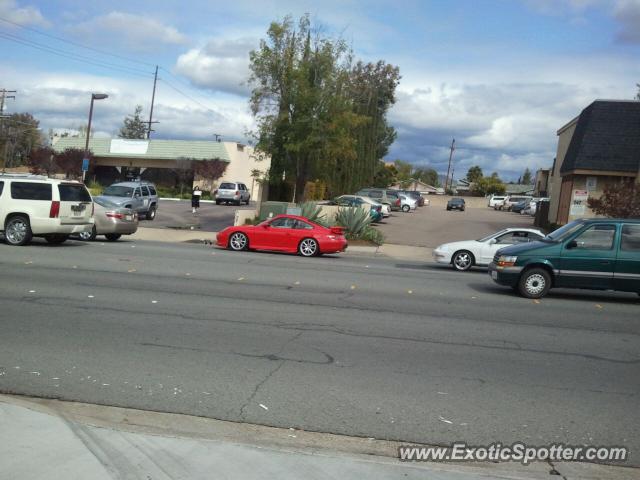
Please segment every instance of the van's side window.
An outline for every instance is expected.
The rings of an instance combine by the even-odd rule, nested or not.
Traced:
[[[48,201],[52,200],[52,188],[51,184],[30,182],[14,182],[11,183],[11,196],[13,199],[32,200],[39,200]]]
[[[575,240],[577,244],[576,248],[590,250],[610,250],[613,246],[613,242],[616,229],[616,225],[598,224],[590,227],[580,234]]]
[[[621,250],[626,251],[640,252],[640,225],[623,225],[622,227]]]

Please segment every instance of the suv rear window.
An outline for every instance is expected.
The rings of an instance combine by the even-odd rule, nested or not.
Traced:
[[[227,189],[234,190],[236,189],[236,185],[233,183],[222,183],[219,188],[222,189]]]
[[[157,195],[157,193],[154,187],[152,186],[148,186],[149,191],[152,196],[153,196]]]
[[[61,184],[58,186],[60,197],[60,201],[69,202],[91,202],[91,196],[83,185],[71,184]]]
[[[51,184],[28,182],[11,182],[11,196],[13,199],[32,200],[52,200],[52,191]]]

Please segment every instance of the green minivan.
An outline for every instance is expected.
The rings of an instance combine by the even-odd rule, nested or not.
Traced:
[[[489,274],[496,283],[514,288],[522,295],[528,298],[540,298],[547,294],[550,288],[574,288],[598,290],[614,290],[640,293],[640,219],[614,219],[598,218],[592,219],[576,220],[554,231],[539,241],[506,247],[498,251],[489,267]]]

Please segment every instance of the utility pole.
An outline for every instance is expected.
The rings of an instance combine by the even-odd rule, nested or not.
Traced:
[[[449,183],[449,178],[451,170],[451,165],[452,161],[453,153],[455,149],[455,138],[453,138],[451,143],[449,159],[447,175],[445,183],[445,194],[448,189],[451,185]]]
[[[4,89],[0,89],[0,121],[2,122],[0,125],[0,138],[4,138],[4,143],[2,163],[2,168],[5,172],[8,156],[9,134],[7,131],[5,135],[5,131],[4,112],[5,99],[15,99],[15,95],[6,95],[9,94],[13,94],[17,93],[16,90],[8,90]]]
[[[153,122],[153,113],[155,97],[156,88],[158,72],[158,66],[156,65],[155,71],[151,103],[149,119],[148,124],[147,139],[149,139],[152,131],[152,124],[157,123],[159,123],[157,121]]]

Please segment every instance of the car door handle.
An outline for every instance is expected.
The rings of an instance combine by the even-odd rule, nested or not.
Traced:
[[[612,262],[608,261],[601,261],[600,264],[603,265],[608,265]]]

